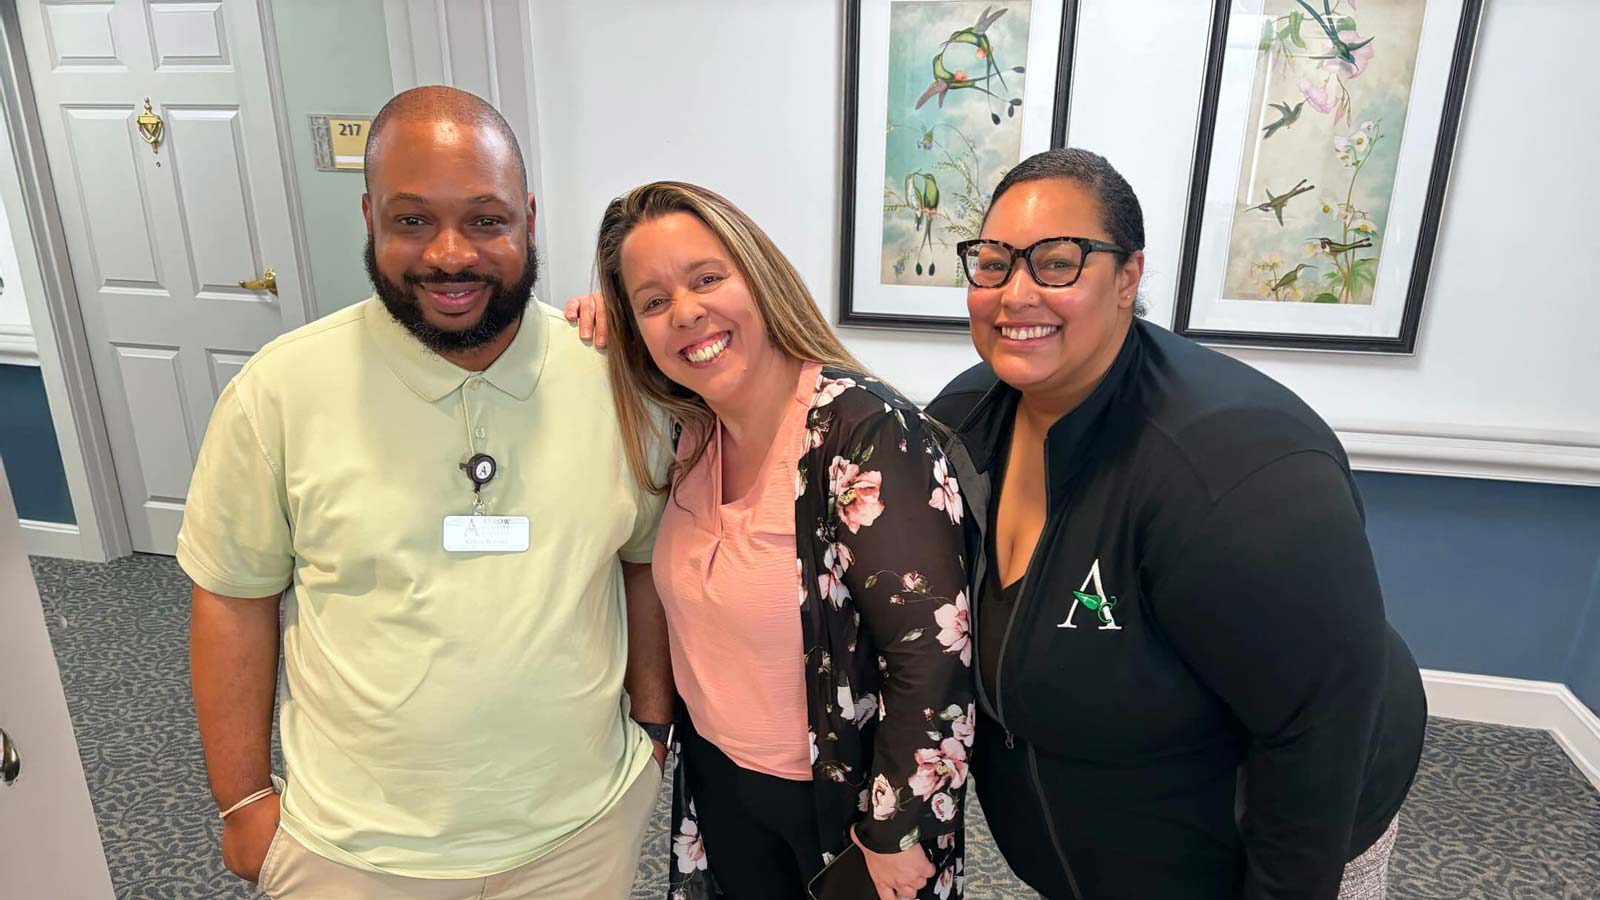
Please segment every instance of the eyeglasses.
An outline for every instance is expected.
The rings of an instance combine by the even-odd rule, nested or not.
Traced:
[[[1065,287],[1073,285],[1079,278],[1090,253],[1098,251],[1125,256],[1128,252],[1116,244],[1082,237],[1056,237],[1044,239],[1020,250],[1000,240],[972,239],[957,243],[956,248],[966,278],[973,287],[989,289],[1001,287],[1008,283],[1017,268],[1015,263],[1018,258],[1025,259],[1031,275],[1038,284],[1047,287]]]

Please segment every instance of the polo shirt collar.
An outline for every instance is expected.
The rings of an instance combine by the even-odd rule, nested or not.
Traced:
[[[457,390],[471,377],[478,376],[505,393],[523,401],[531,397],[539,381],[547,354],[548,330],[536,298],[531,298],[514,339],[502,354],[482,373],[471,372],[440,356],[425,346],[391,316],[381,301],[375,296],[366,300],[365,326],[385,363],[398,378],[426,402],[435,402]]]

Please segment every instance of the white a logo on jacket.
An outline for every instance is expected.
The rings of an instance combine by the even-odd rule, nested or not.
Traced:
[[[1106,593],[1102,584],[1100,570],[1100,562],[1097,557],[1080,589],[1074,592],[1074,601],[1065,620],[1056,627],[1061,628],[1076,628],[1072,618],[1080,604],[1096,614],[1101,623],[1099,630],[1121,630],[1121,626],[1116,623],[1112,611],[1118,602],[1117,598]],[[1095,593],[1087,593],[1092,584]]]

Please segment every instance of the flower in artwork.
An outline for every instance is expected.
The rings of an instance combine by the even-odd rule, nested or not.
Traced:
[[[1299,83],[1299,87],[1307,102],[1318,112],[1327,113],[1332,111],[1334,102],[1327,92],[1325,85],[1318,85],[1309,79],[1302,78]]]
[[[954,819],[957,811],[957,804],[953,796],[947,792],[938,792],[930,799],[930,807],[936,818],[942,822],[948,822]]]
[[[954,867],[946,867],[940,873],[934,887],[935,895],[941,900],[948,900],[955,883]]]
[[[1365,132],[1358,130],[1353,134],[1346,136],[1334,136],[1333,145],[1339,160],[1347,166],[1355,166],[1364,160],[1362,154],[1371,146],[1371,137]]]

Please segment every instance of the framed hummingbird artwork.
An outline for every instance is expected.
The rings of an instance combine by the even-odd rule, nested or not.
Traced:
[[[1483,0],[1215,0],[1177,286],[1174,331],[1209,344],[1408,354],[1414,350]]]
[[[840,323],[845,325],[967,331],[966,286],[954,247],[977,233],[994,188],[1009,169],[1030,154],[1063,144],[1078,0],[846,0],[844,153]]]

